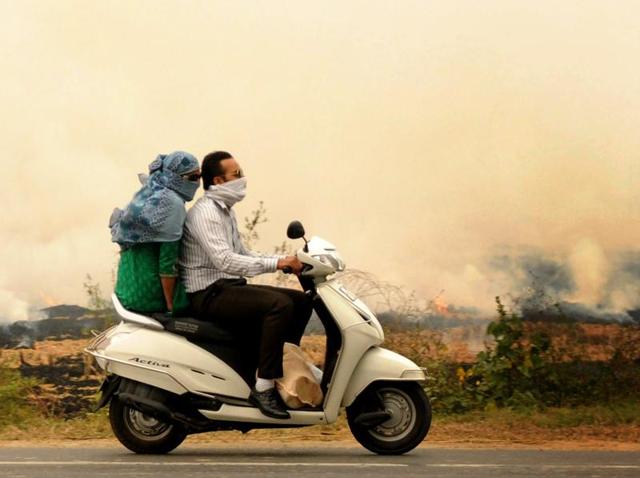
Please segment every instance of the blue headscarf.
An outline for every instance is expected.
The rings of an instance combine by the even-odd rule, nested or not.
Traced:
[[[177,151],[167,155],[159,155],[149,166],[149,177],[140,177],[144,184],[124,210],[115,209],[109,222],[113,242],[117,242],[124,249],[140,243],[155,242],[171,242],[180,240],[186,215],[184,203],[193,199],[199,185],[199,181],[190,181],[180,176],[197,170],[199,166],[197,159],[189,153]]]

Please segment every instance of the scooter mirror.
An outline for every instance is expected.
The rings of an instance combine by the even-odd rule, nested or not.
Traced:
[[[304,237],[305,233],[304,227],[300,221],[294,220],[288,225],[287,232],[287,237],[291,239],[296,239]]]

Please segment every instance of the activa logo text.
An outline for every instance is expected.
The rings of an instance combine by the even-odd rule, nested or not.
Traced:
[[[168,368],[170,368],[170,365],[153,360],[148,360],[137,357],[132,358],[128,361],[133,361],[138,363],[143,364],[161,367]]]

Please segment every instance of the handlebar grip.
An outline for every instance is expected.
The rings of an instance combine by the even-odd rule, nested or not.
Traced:
[[[286,274],[291,274],[292,272],[292,268],[290,266],[286,266],[281,270]]]

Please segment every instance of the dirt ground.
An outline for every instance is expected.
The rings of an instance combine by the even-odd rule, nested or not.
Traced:
[[[465,448],[490,449],[570,450],[640,451],[640,443],[637,439],[638,431],[618,430],[619,436],[606,438],[596,431],[580,430],[573,437],[561,432],[544,436],[533,433],[509,433],[494,430],[487,434],[487,429],[481,427],[475,431],[472,427],[458,428],[434,427],[427,438],[419,447],[424,448]],[[360,447],[349,433],[324,435],[320,432],[309,430],[305,433],[291,433],[287,431],[272,432],[264,435],[260,432],[253,432],[243,435],[239,432],[221,432],[190,436],[183,446],[192,446],[218,448],[223,447],[263,447],[276,442],[281,446],[290,448],[309,447],[325,448],[338,447]],[[0,440],[0,447],[19,447],[23,448],[44,447],[81,448],[114,447],[123,447],[114,437],[113,438],[70,440],[66,439],[20,440]],[[631,441],[632,436],[636,436],[636,441]]]

